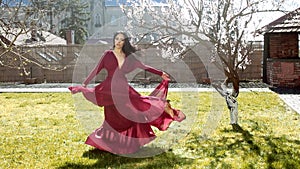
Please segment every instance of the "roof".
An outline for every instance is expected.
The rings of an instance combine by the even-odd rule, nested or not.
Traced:
[[[133,2],[129,0],[105,0],[105,6],[114,6],[127,5],[131,6],[134,2]],[[151,0],[148,2],[150,2],[155,5],[167,3],[167,0]]]
[[[28,6],[32,3],[31,2],[30,0],[2,0],[2,3],[0,4],[1,8],[2,6],[6,6],[6,5],[10,7],[18,7],[19,5],[24,6]]]
[[[260,32],[265,33],[273,33],[292,32],[300,32],[300,8],[297,9],[281,17],[265,26],[260,29]]]
[[[121,4],[126,4],[127,2],[127,0],[105,0],[105,6],[119,6]]]
[[[19,46],[34,46],[53,45],[66,45],[67,43],[68,42],[64,39],[49,32],[45,31],[38,31],[37,36],[34,40],[32,39],[30,31],[23,31],[23,33],[19,35],[18,35],[17,39],[14,42],[14,45]],[[11,29],[9,33],[10,34],[5,34],[5,30],[4,32],[2,29],[0,29],[1,35],[9,41],[13,41],[13,39],[16,37],[12,34],[16,34],[22,30],[20,29]]]

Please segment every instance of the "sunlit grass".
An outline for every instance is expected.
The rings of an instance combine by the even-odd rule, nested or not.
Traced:
[[[102,110],[86,102],[77,102],[75,98],[80,98],[80,95],[73,97],[68,93],[0,93],[0,168],[110,168],[156,168],[286,168],[300,168],[300,118],[298,114],[288,109],[275,93],[241,93],[239,97],[239,123],[243,130],[236,133],[229,124],[229,113],[225,106],[223,98],[217,98],[211,93],[207,92],[195,93],[179,93],[169,92],[169,98],[173,106],[182,109],[188,116],[187,123],[174,123],[170,130],[178,131],[181,129],[188,133],[183,137],[179,137],[177,142],[173,142],[169,150],[164,153],[152,157],[142,158],[129,158],[98,151],[84,144],[89,130],[102,123],[89,114],[85,118],[81,112],[97,112],[100,118]],[[90,128],[81,123],[81,119],[93,117]],[[210,131],[208,137],[203,136],[204,131]],[[217,113],[213,107],[220,106],[217,110],[223,110]],[[164,133],[157,133],[164,139]],[[213,130],[207,130],[210,126]]]

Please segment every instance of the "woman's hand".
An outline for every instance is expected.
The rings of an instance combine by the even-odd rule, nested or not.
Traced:
[[[83,83],[82,86],[82,87],[86,88],[87,86],[87,85]]]
[[[170,81],[172,79],[170,79],[168,74],[164,72],[163,73],[161,77],[165,80]]]

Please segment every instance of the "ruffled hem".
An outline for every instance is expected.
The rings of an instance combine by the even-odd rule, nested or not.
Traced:
[[[74,94],[81,92],[86,99],[97,105],[104,106],[105,121],[104,121],[102,126],[89,135],[85,143],[96,148],[116,154],[129,154],[138,151],[140,147],[150,142],[156,138],[156,136],[151,127],[152,125],[162,131],[166,131],[174,120],[180,122],[186,118],[186,117],[182,111],[172,108],[166,99],[168,91],[168,81],[162,81],[149,96],[142,96],[129,85],[127,97],[122,96],[125,94],[118,95],[117,100],[113,100],[112,96],[99,90],[98,92],[96,88],[85,88],[81,86],[69,87],[69,90]]]
[[[102,150],[110,152],[114,154],[129,154],[137,152],[142,146],[150,142],[156,138],[156,137],[150,126],[146,124],[140,124],[138,123],[132,126],[128,129],[122,132],[119,132],[115,130],[106,123],[104,121],[104,124],[99,128],[89,135],[85,143],[86,144]]]

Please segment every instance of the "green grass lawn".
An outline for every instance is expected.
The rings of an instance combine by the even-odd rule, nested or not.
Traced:
[[[157,144],[167,142],[167,151],[146,158],[133,158],[115,155],[96,150],[84,144],[85,140],[91,129],[101,124],[101,110],[86,102],[76,102],[81,96],[72,97],[70,93],[0,93],[0,168],[16,169],[21,168],[57,168],[61,169],[68,168],[120,168],[124,169],[135,168],[213,168],[300,168],[300,116],[285,106],[276,94],[267,92],[263,93],[241,93],[239,97],[239,123],[243,130],[235,132],[229,124],[229,113],[224,104],[225,100],[215,97],[211,92],[191,93],[178,93],[170,92],[168,97],[172,100],[172,105],[181,109],[188,115],[186,122],[179,124],[175,123],[167,132],[158,132]],[[90,118],[89,111],[93,112],[98,111],[100,118]],[[82,112],[86,112],[86,116],[82,117]],[[175,141],[171,139],[176,137]]]

